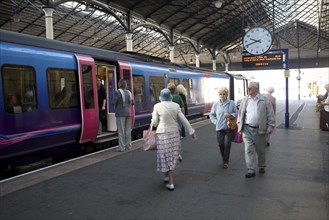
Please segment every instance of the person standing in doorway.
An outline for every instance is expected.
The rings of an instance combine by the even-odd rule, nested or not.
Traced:
[[[98,98],[99,118],[99,121],[98,134],[101,134],[102,132],[102,125],[103,111],[107,110],[106,109],[106,92],[104,87],[102,83],[100,78],[97,79]]]
[[[269,100],[263,95],[259,93],[259,84],[256,82],[250,82],[248,85],[248,95],[244,97],[241,103],[238,114],[238,131],[243,133],[243,140],[245,147],[245,160],[247,168],[247,173],[245,176],[246,178],[250,178],[255,176],[255,163],[258,159],[259,174],[264,174],[266,165],[265,151],[266,147],[266,135],[270,135],[275,127],[275,119],[273,109]]]
[[[116,125],[117,125],[118,133],[119,145],[117,150],[115,151],[122,152],[126,150],[130,150],[132,148],[131,139],[131,133],[132,127],[131,114],[130,107],[135,104],[134,103],[131,92],[127,89],[127,82],[124,80],[119,80],[118,85],[119,89],[115,92],[113,98],[112,103],[115,107]]]

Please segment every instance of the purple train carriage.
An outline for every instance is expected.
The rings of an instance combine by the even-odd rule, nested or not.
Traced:
[[[133,117],[133,135],[140,136],[142,130],[148,127],[154,104],[158,102],[159,93],[170,82],[183,85],[187,89],[188,119],[203,116],[210,111],[213,102],[218,99],[217,91],[219,87],[226,86],[230,92],[230,98],[237,101],[246,95],[247,80],[240,76],[234,76],[227,73],[216,73],[209,70],[184,66],[176,65],[165,60],[129,53],[120,53],[31,36],[23,34],[0,30],[0,64],[1,68],[0,77],[0,162],[2,166],[26,163],[62,154],[79,149],[83,146],[110,142],[116,139],[116,126],[113,106],[111,104],[113,92],[117,89],[117,82],[121,79],[125,79],[128,83],[128,87],[134,96],[135,104],[131,110]],[[106,90],[107,104],[106,113],[101,117],[103,132],[98,135],[98,127],[99,117],[96,82],[97,78],[101,79]]]

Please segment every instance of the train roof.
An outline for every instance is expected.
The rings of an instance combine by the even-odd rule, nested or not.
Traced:
[[[127,61],[131,61],[148,63],[152,63],[169,68],[177,68],[190,71],[207,73],[216,74],[223,74],[235,77],[231,74],[226,72],[217,72],[209,69],[178,64],[172,63],[168,59],[164,59],[134,52],[118,52],[112,51],[80,45],[72,43],[55,40],[39,37],[29,35],[10,31],[0,29],[0,41],[4,42],[13,43],[30,46],[34,46],[42,48],[51,49],[81,54],[89,55],[99,60]]]

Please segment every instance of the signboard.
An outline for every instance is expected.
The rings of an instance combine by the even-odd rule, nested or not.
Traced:
[[[264,67],[271,68],[279,67],[283,68],[283,57],[282,53],[272,53],[270,54],[264,54],[259,56],[247,55],[243,55],[242,58],[242,67],[245,68],[255,68],[261,67],[266,68]]]

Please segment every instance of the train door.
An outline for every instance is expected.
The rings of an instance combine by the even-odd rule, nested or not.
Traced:
[[[118,75],[116,83],[118,80],[123,79],[127,81],[127,89],[131,91],[132,97],[134,97],[133,85],[132,70],[131,66],[128,62],[124,62],[120,61],[119,64],[120,68],[120,72],[116,75]],[[132,123],[132,127],[134,127],[135,113],[135,105],[131,106],[131,113]],[[117,87],[117,82],[116,85],[115,83],[116,87]]]
[[[102,121],[102,124],[106,131],[115,131],[117,130],[114,110],[114,106],[111,104],[114,91],[115,91],[116,73],[116,67],[111,65],[98,63],[96,66],[97,66],[97,77],[101,79],[103,82],[105,87],[106,93],[106,105],[107,107],[105,116]]]
[[[95,66],[94,59],[88,56],[80,55],[75,55],[78,63],[79,88],[80,92],[81,114],[81,133],[79,142],[82,143],[93,141],[96,139],[98,128],[98,124],[97,91],[96,81]]]

